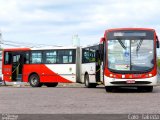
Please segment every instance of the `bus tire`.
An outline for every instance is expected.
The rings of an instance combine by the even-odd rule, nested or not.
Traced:
[[[29,78],[29,82],[32,87],[41,87],[42,85],[42,83],[40,83],[40,79],[38,75],[36,74],[32,74]]]
[[[85,85],[87,88],[94,88],[98,85],[95,83],[90,83],[89,80],[89,76],[90,75],[86,74],[84,79]]]
[[[58,84],[58,82],[54,83],[43,83],[48,87],[56,87]]]
[[[113,88],[110,86],[105,86],[106,93],[107,92],[112,92]]]

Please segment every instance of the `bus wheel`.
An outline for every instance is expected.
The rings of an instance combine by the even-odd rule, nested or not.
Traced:
[[[94,88],[98,85],[95,83],[90,83],[89,80],[89,76],[90,75],[86,74],[84,79],[85,85],[87,88]]]
[[[36,74],[32,74],[29,78],[29,82],[32,87],[41,87],[42,85],[42,83],[40,83],[40,80],[38,75]]]
[[[112,92],[113,88],[110,86],[105,86],[106,93],[107,92]]]
[[[44,85],[46,85],[48,87],[56,87],[58,84],[58,82],[54,83],[44,83]]]

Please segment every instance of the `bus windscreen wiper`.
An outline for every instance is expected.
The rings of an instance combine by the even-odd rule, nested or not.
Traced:
[[[140,40],[140,41],[137,46],[136,51],[137,56],[138,54],[138,52],[140,48],[143,41],[144,40]]]
[[[126,47],[121,40],[118,40],[118,41],[123,48],[126,49]]]

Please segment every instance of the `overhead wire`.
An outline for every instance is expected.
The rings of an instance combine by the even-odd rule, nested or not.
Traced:
[[[9,40],[4,40],[0,43],[3,45],[6,45],[16,47],[40,47],[49,46],[60,47],[62,46],[55,45],[41,44],[34,43],[24,42],[15,41]]]

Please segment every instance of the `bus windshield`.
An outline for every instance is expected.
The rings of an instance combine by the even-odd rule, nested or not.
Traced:
[[[108,68],[115,71],[134,71],[141,72],[149,70],[153,68],[154,64],[154,43],[153,39],[139,39],[135,38],[137,39],[109,39],[108,42]]]

